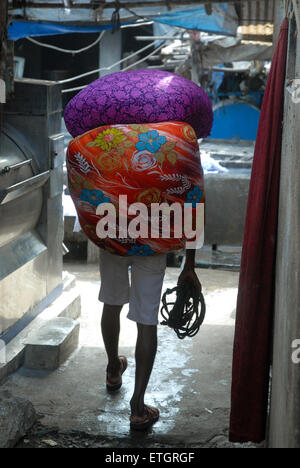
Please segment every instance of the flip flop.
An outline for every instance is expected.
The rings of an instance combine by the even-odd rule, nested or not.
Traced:
[[[140,431],[148,429],[151,426],[159,419],[159,411],[158,409],[148,405],[144,405],[145,413],[145,415],[140,417],[131,415],[130,420],[130,428],[133,430],[138,430]]]
[[[121,375],[119,381],[115,382],[111,381],[108,375],[107,370],[106,373],[106,387],[107,391],[115,391],[121,388],[122,384],[122,375],[125,371],[127,368],[127,360],[125,356],[119,356],[119,358],[121,365],[120,372],[121,370]]]

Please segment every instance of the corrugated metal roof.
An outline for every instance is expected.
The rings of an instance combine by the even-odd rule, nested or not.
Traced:
[[[275,6],[275,0],[248,0],[237,4],[237,8],[240,20],[240,24],[244,26],[263,24],[267,24],[268,23],[272,24],[274,20]]]
[[[239,17],[239,23],[241,26],[241,32],[245,38],[267,41],[272,41],[274,28],[273,26],[275,13],[275,0],[248,0],[238,4],[236,6]]]

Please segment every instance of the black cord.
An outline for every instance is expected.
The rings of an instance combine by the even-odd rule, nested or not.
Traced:
[[[119,0],[116,0],[115,3],[115,9],[113,13],[111,18],[112,28],[112,33],[117,30],[119,30],[121,25],[120,16],[120,10],[122,7]]]
[[[161,325],[167,325],[175,331],[179,339],[183,339],[187,336],[192,337],[197,334],[204,320],[206,311],[206,307],[203,295],[200,288],[196,287],[191,281],[185,281],[180,285],[171,289],[167,289],[163,295],[162,302],[161,314],[164,319],[161,323]],[[176,302],[167,302],[167,296],[174,293],[176,291]],[[173,306],[173,307],[169,312],[169,307]],[[201,307],[199,314],[199,303]]]
[[[0,175],[3,175],[8,173],[9,171],[10,173],[11,168],[9,166],[6,166],[0,171]]]
[[[148,19],[143,16],[139,15],[134,11],[131,9],[127,7],[123,7],[123,9],[127,11],[131,14],[137,18],[141,19],[145,21],[148,21],[146,20]],[[149,22],[149,17],[148,20]]]

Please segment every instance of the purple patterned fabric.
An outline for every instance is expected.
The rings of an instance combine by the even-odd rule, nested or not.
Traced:
[[[213,114],[211,102],[203,89],[191,81],[178,75],[164,71],[150,69],[152,70],[137,70],[113,73],[105,76],[93,82],[71,99],[66,107],[64,115],[66,126],[71,135],[75,137],[99,126],[106,125],[140,123],[154,123],[170,121],[181,121],[189,123],[194,129],[198,138],[209,136],[213,121]]]

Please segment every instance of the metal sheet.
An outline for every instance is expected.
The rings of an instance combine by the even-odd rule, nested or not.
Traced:
[[[275,6],[276,1],[272,0],[250,0],[248,1],[240,2],[238,8],[240,20],[240,24],[247,26],[249,25],[262,24],[273,23],[274,18]]]
[[[7,130],[1,135],[0,150],[0,248],[17,237],[33,229],[37,225],[41,212],[43,195],[39,184],[23,186],[25,180],[29,181],[33,179],[33,171],[28,161],[30,159],[20,148],[17,143],[13,139],[13,129]],[[3,168],[9,168],[6,172]]]
[[[2,280],[13,273],[16,270],[23,266],[41,253],[47,250],[46,246],[42,241],[39,235],[35,231],[31,231],[26,233],[20,237],[16,240],[6,245],[0,249],[1,260],[0,267],[0,286]]]
[[[63,267],[62,250],[63,237],[64,233],[63,224],[63,215],[62,196],[61,193],[58,197],[47,199],[47,216],[48,222],[46,226],[45,238],[46,240],[48,250],[47,281],[47,292],[48,294],[62,282],[62,271]]]
[[[205,177],[205,186],[206,200],[205,211],[206,215],[205,236],[205,244],[229,245],[231,246],[238,245],[242,245],[245,219],[251,173],[251,170],[235,170],[231,169],[228,173],[218,174],[207,174]]]
[[[0,152],[3,156],[0,171],[6,166],[10,166],[10,171],[3,170],[0,190],[6,190],[9,196],[18,193],[20,197],[12,199],[8,202],[0,205],[0,334],[12,327],[22,319],[42,304],[45,299],[60,288],[62,281],[63,210],[62,205],[63,137],[61,133],[61,100],[60,87],[51,82],[27,79],[16,81],[15,96],[4,107],[4,119],[11,142],[11,153],[4,151]],[[49,175],[49,179],[41,188],[36,187],[44,182]],[[32,158],[32,163],[19,164]]]
[[[240,23],[242,27],[242,33],[244,37],[249,39],[254,38],[262,40],[268,40],[272,42],[274,28],[273,26],[275,15],[275,0],[263,0],[257,1],[251,0],[253,1],[242,2],[238,8],[239,12]]]
[[[2,190],[21,181],[31,177],[33,174],[30,164],[27,163],[31,158],[26,155],[16,143],[12,135],[13,129],[10,131],[4,131],[0,138],[0,190]]]
[[[47,294],[46,274],[47,266],[47,249],[35,232],[31,232],[26,234],[15,241],[8,244],[0,249],[1,262],[0,281],[0,333],[2,333],[10,327],[28,311],[38,304]]]
[[[0,205],[3,205],[12,201],[18,198],[22,198],[23,202],[25,195],[41,187],[48,179],[50,175],[50,171],[46,171],[42,173],[24,180],[18,183],[8,187],[0,191]]]
[[[0,226],[0,248],[4,246],[18,237],[32,229],[37,225],[40,215],[42,203],[42,194],[39,189],[38,193],[34,192],[30,192],[25,198],[25,200],[22,198],[17,199],[9,203],[0,206],[0,217],[1,221]],[[2,262],[2,257],[0,261]]]
[[[54,169],[59,167],[63,165],[65,161],[64,142],[64,133],[60,133],[56,135],[52,135],[50,138],[50,145],[51,165],[51,169]]]
[[[62,110],[61,97],[61,87],[52,81],[38,80],[29,78],[15,79],[15,89],[16,93],[14,99],[8,102],[5,106],[5,114],[24,115],[28,114],[33,115],[48,115],[53,112]]]

